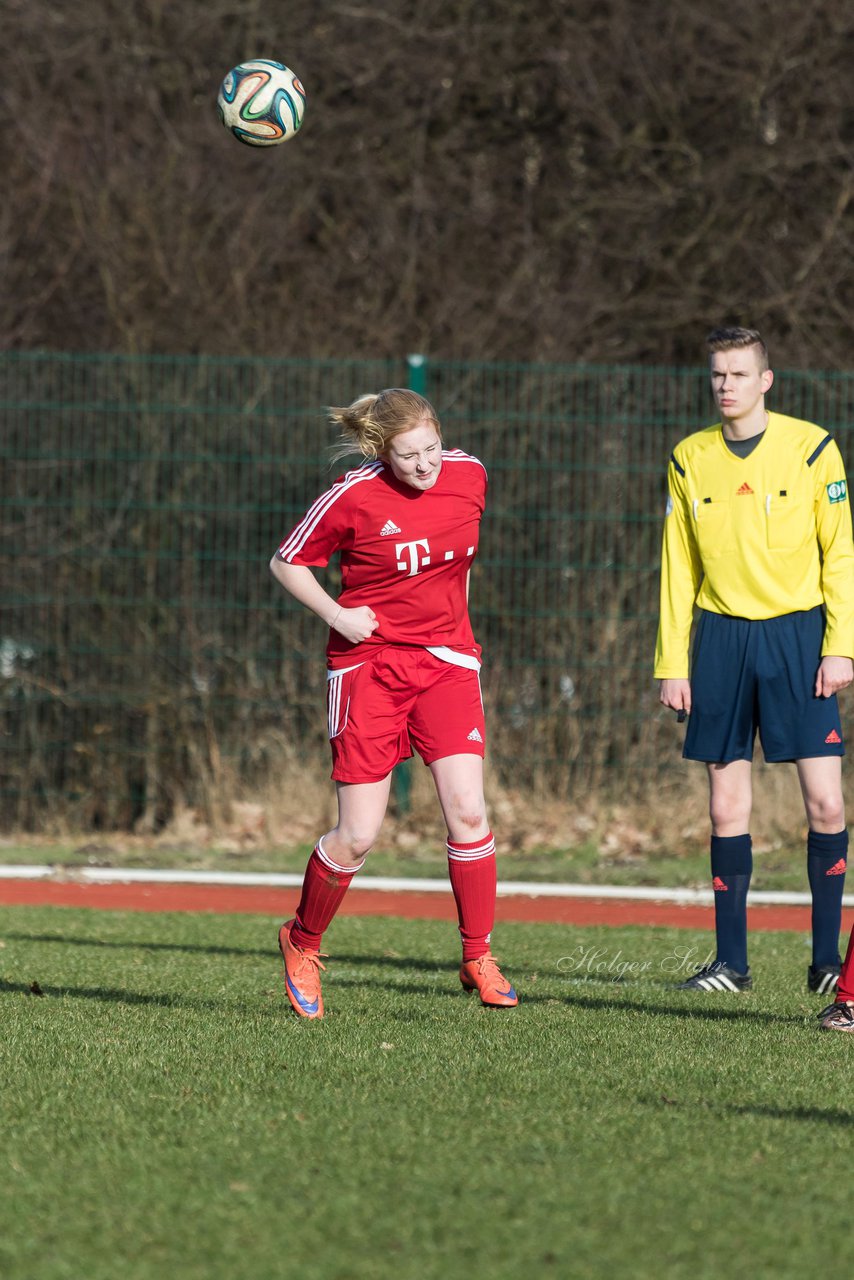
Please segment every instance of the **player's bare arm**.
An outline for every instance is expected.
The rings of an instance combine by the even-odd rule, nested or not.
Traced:
[[[659,690],[660,702],[666,707],[678,712],[683,711],[689,715],[691,710],[691,688],[689,679],[678,679],[668,678],[660,681]]]
[[[822,659],[817,672],[815,691],[816,697],[829,697],[833,694],[851,685],[854,680],[854,661],[848,657],[828,655]]]
[[[285,563],[275,555],[270,562],[271,573],[288,593],[351,643],[359,643],[367,639],[379,626],[375,613],[367,606],[352,608],[342,608],[337,602],[321,585],[308,567]]]

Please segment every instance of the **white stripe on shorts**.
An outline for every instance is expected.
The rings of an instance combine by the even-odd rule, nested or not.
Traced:
[[[475,656],[457,651],[445,646],[425,646],[428,652],[442,661],[479,672],[481,668],[481,664]]]
[[[343,724],[341,720],[341,698],[343,677],[349,673],[356,670],[364,664],[360,663],[344,669],[327,671],[327,694],[328,736],[330,740],[340,734],[346,726],[349,708],[349,697],[345,706]]]

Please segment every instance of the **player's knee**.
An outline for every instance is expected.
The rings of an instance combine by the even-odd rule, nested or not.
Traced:
[[[376,837],[375,833],[359,832],[355,832],[349,837],[348,846],[348,851],[354,861],[360,859],[370,852],[374,844]]]
[[[339,828],[325,838],[324,845],[330,856],[343,864],[356,863],[369,853],[375,842],[377,833],[372,830],[357,828]]]
[[[806,799],[806,808],[810,826],[817,830],[832,831],[841,830],[845,824],[845,813],[843,796],[836,790],[825,794],[811,795]]]
[[[739,834],[748,830],[751,816],[751,804],[740,797],[727,797],[717,796],[712,799],[709,810],[713,834],[724,836]]]
[[[448,807],[449,811],[449,818],[466,832],[474,834],[486,824],[485,804],[480,796],[458,794],[451,797]]]

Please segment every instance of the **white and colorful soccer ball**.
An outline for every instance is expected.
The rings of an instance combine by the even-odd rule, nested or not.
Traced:
[[[261,147],[277,145],[294,136],[302,124],[305,105],[305,91],[298,77],[285,64],[265,59],[257,59],[242,63],[230,70],[223,80],[216,100],[222,122],[238,140],[248,145]]]

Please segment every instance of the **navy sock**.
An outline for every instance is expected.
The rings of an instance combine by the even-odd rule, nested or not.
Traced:
[[[840,961],[838,950],[841,921],[842,903],[848,847],[848,831],[844,828],[841,832],[828,834],[809,831],[807,846],[807,869],[812,898],[812,931],[813,965],[818,967],[839,965]]]
[[[752,870],[752,842],[749,834],[730,837],[711,836],[711,867],[715,894],[716,958],[739,973],[747,973],[747,928],[746,905]]]

